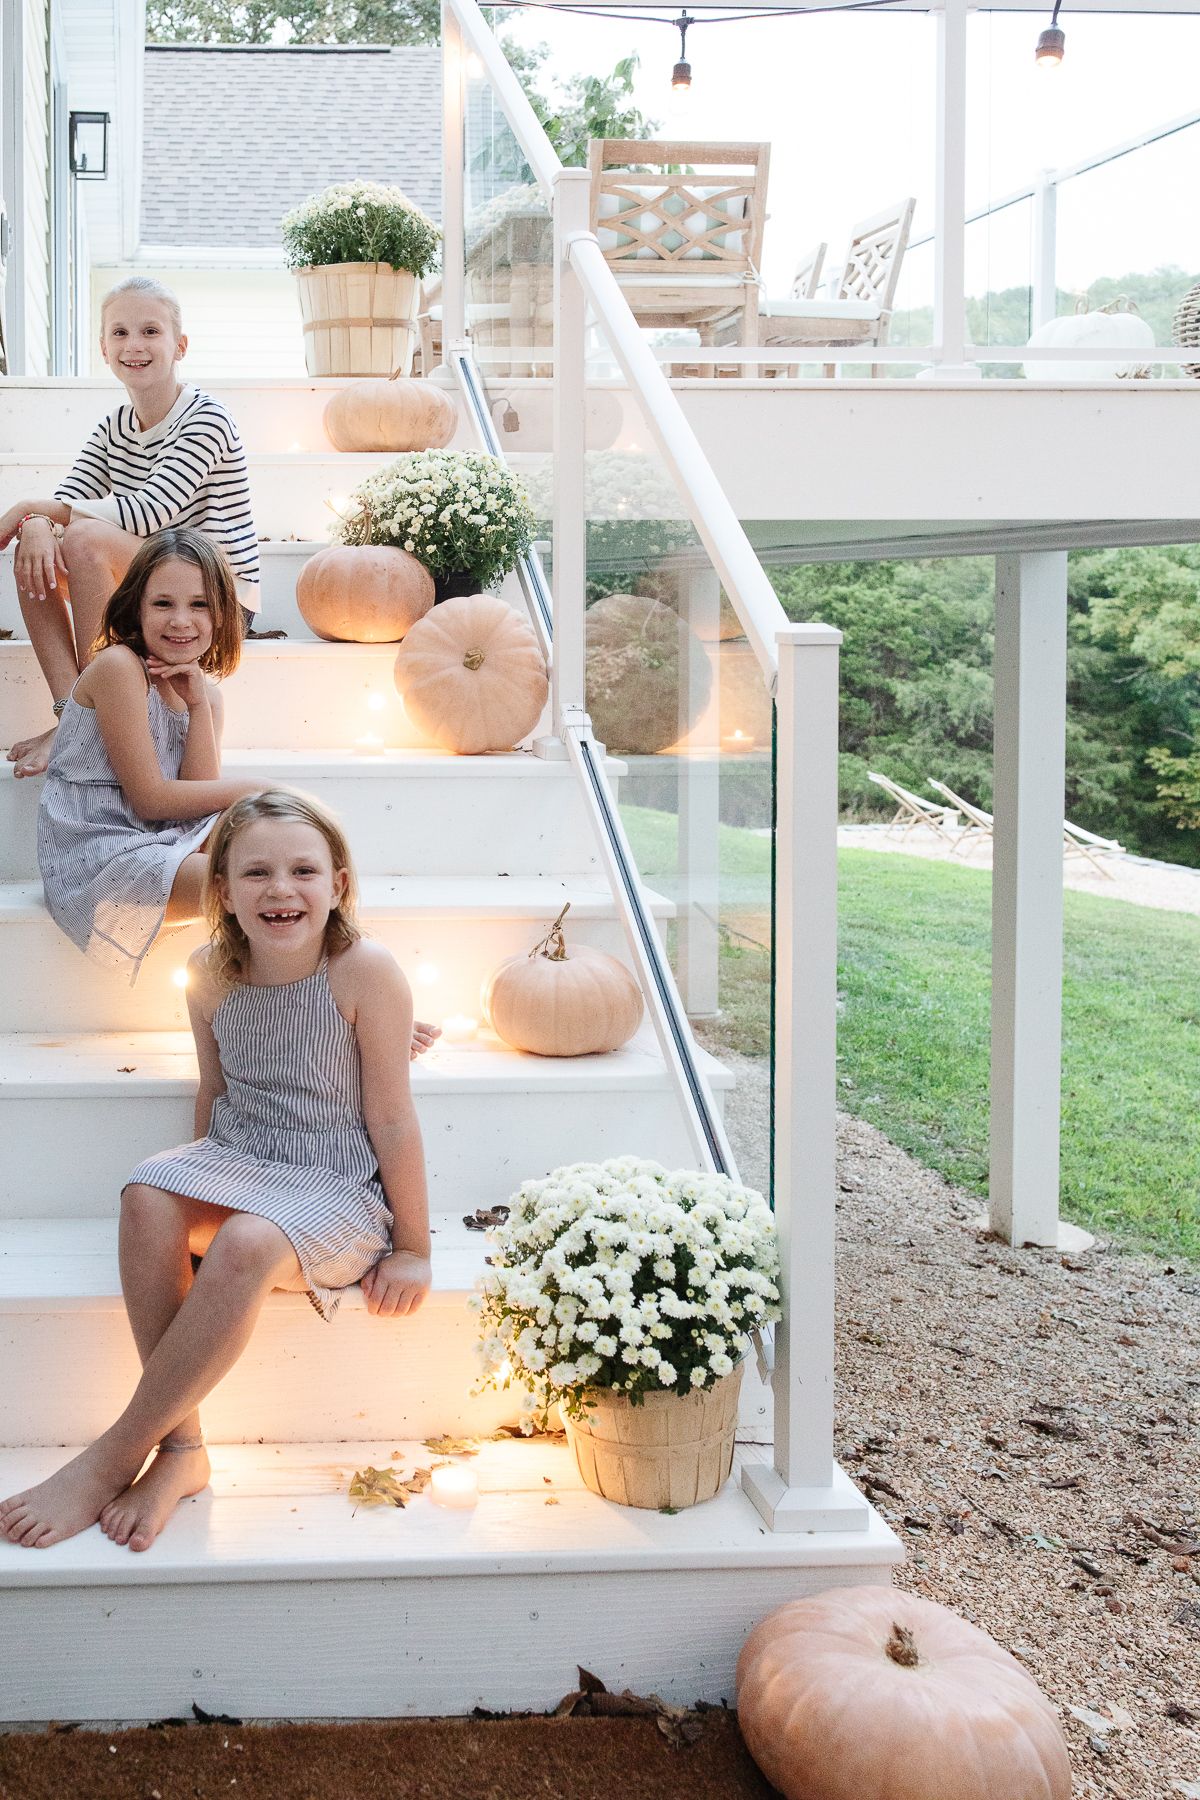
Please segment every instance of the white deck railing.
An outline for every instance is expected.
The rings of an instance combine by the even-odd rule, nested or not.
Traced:
[[[775,707],[777,788],[773,1184],[782,1262],[783,1319],[776,1333],[774,1462],[746,1472],[745,1487],[768,1523],[776,1530],[866,1530],[870,1509],[833,1459],[833,1343],[836,971],[837,684],[839,633],[823,625],[791,626],[589,229],[589,176],[562,166],[474,0],[443,0],[444,227],[443,334],[448,354],[465,344],[466,59],[473,57],[551,210],[554,233],[554,438],[553,696],[555,727],[598,808],[603,805],[586,706],[585,629],[586,557],[586,318],[588,306],[635,399],[758,660]],[[630,854],[611,802],[604,820],[610,873]],[[630,935],[636,964],[649,981],[644,950]]]

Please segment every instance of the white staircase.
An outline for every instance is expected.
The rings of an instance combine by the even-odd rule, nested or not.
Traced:
[[[561,1162],[632,1152],[675,1165],[695,1163],[676,1092],[649,1028],[616,1055],[571,1059],[521,1057],[490,1037],[436,1049],[414,1072],[434,1208],[434,1294],[413,1322],[370,1319],[356,1289],[326,1326],[299,1295],[272,1295],[244,1357],[202,1409],[215,1461],[212,1489],[182,1507],[152,1551],[137,1556],[93,1530],[43,1553],[0,1543],[0,1720],[155,1717],[200,1705],[245,1716],[443,1713],[554,1702],[582,1660],[609,1680],[688,1700],[730,1698],[736,1653],[755,1618],[788,1595],[881,1576],[898,1546],[872,1513],[861,1531],[772,1535],[734,1481],[713,1503],[672,1518],[619,1509],[584,1492],[563,1445],[488,1440],[477,1459],[483,1497],[473,1514],[446,1513],[422,1496],[403,1512],[354,1510],[345,1491],[354,1468],[401,1459],[407,1471],[433,1458],[418,1440],[443,1433],[485,1436],[516,1417],[513,1394],[472,1395],[474,1322],[467,1303],[487,1248],[461,1217]],[[38,784],[5,775],[0,792],[0,1495],[39,1479],[110,1421],[129,1393],[138,1369],[120,1298],[114,1244],[121,1183],[140,1157],[190,1136],[194,1064],[178,975],[199,932],[164,932],[133,989],[87,963],[47,919],[33,850]],[[226,769],[296,783],[331,805],[345,821],[361,875],[363,924],[392,948],[413,982],[419,1016],[479,1015],[479,982],[502,957],[529,946],[568,898],[573,938],[625,956],[624,934],[572,766],[528,753],[457,759],[419,747],[391,684],[392,649],[311,642],[294,608],[294,576],[311,542],[279,541],[264,546],[265,625],[288,629],[287,642],[251,643],[227,691]],[[314,434],[328,386],[245,387],[231,400],[247,439],[259,528],[310,539],[319,531],[322,481],[347,491],[372,459],[338,458]],[[39,492],[107,404],[113,390],[62,382],[14,385],[0,416],[0,481],[8,494]],[[0,569],[0,621],[19,633],[0,645],[0,739],[6,744],[45,720],[45,703],[6,569]],[[769,1395],[747,1378],[740,1457],[762,1460],[770,1428]],[[719,1101],[732,1079],[710,1059],[706,1070]]]

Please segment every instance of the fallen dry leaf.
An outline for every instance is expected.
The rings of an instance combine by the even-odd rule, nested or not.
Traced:
[[[476,1456],[479,1452],[479,1440],[467,1438],[456,1438],[446,1435],[421,1440],[424,1446],[436,1454],[443,1457],[462,1456]]]
[[[349,1497],[358,1504],[367,1506],[379,1504],[402,1508],[407,1504],[408,1486],[398,1481],[396,1472],[391,1469],[377,1469],[370,1466],[354,1473],[349,1486]]]

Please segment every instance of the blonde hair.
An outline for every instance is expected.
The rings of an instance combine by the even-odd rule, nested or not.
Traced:
[[[101,337],[104,333],[106,311],[110,304],[123,295],[134,295],[159,302],[167,309],[174,335],[177,340],[183,335],[182,311],[179,299],[170,288],[148,276],[132,275],[119,282],[106,293],[101,301],[100,316]]]
[[[218,989],[229,990],[245,978],[249,942],[234,913],[226,911],[217,887],[217,877],[228,878],[229,855],[239,833],[260,819],[296,822],[311,826],[323,836],[330,852],[334,871],[345,870],[348,884],[340,902],[331,910],[325,932],[325,954],[333,959],[362,936],[356,918],[358,898],[357,882],[345,836],[335,817],[307,795],[284,789],[269,789],[236,800],[219,818],[210,839],[203,905],[210,930],[211,944],[206,971]]]

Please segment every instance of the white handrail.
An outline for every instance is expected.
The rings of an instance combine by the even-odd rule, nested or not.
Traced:
[[[594,233],[577,233],[569,243],[570,261],[621,369],[642,406],[646,422],[677,485],[687,497],[692,521],[735,609],[774,698],[778,667],[774,636],[790,622],[650,347],[646,343]]]
[[[447,0],[470,48],[479,58],[488,80],[499,98],[502,109],[530,168],[546,198],[551,200],[554,176],[563,166],[493,33],[473,0]]]

